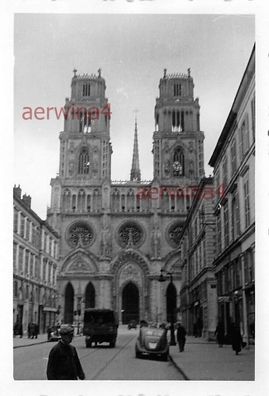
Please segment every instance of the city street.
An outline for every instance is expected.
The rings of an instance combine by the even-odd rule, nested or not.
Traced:
[[[72,343],[77,349],[78,354],[86,376],[86,380],[183,380],[183,377],[170,361],[166,362],[150,359],[135,359],[135,342],[138,334],[138,330],[134,330],[120,329],[118,334],[117,343],[115,348],[109,348],[108,344],[101,344],[96,347],[86,349],[84,337],[75,337]],[[55,342],[32,345],[14,349],[14,380],[46,380],[46,368],[50,349],[55,345]]]

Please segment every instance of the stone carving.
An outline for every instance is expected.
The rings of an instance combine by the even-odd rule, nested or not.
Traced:
[[[168,160],[167,159],[164,165],[164,171],[165,175],[169,175],[170,171],[170,161]]]
[[[142,284],[142,279],[141,272],[135,265],[131,264],[127,264],[122,270],[120,274],[119,283],[121,284],[127,281],[128,280],[134,280],[138,282],[140,284]]]
[[[89,268],[87,264],[84,262],[79,260],[70,265],[67,272],[89,272]]]
[[[153,257],[156,258],[160,258],[160,253],[161,243],[160,245],[161,239],[161,234],[158,226],[156,224],[153,229],[152,236],[152,243]]]
[[[100,246],[101,250],[101,255],[104,256],[110,256],[111,254],[112,248],[111,237],[111,233],[108,226],[106,226],[102,229],[101,234],[101,242]]]

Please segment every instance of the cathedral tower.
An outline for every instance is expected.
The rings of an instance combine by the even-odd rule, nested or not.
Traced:
[[[167,74],[167,69],[164,69],[164,74],[159,83],[159,96],[156,100],[155,111],[155,131],[153,136],[154,170],[154,178],[158,180],[161,184],[170,184],[183,185],[197,183],[204,175],[203,143],[204,135],[200,130],[200,108],[198,98],[194,99],[194,84],[188,68],[188,74]]]

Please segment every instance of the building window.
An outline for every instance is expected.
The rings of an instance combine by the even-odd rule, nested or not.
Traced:
[[[255,140],[255,95],[251,101],[251,118],[252,128],[253,136],[253,140]]]
[[[89,164],[90,166],[89,158],[88,149],[84,147],[81,151],[79,157],[78,173],[81,174],[89,174]]]
[[[27,249],[25,255],[25,275],[29,275],[29,259],[30,253]]]
[[[182,111],[177,110],[173,110],[172,113],[172,132],[180,132],[184,130],[184,112]]]
[[[173,175],[176,176],[183,176],[184,174],[184,156],[183,151],[181,147],[179,147],[175,150],[173,158]]]
[[[229,243],[229,214],[228,205],[228,201],[227,201],[224,206],[224,244],[226,247]]]
[[[248,150],[250,145],[249,140],[249,129],[248,120],[248,116],[246,116],[246,117],[242,124],[240,129],[241,139],[241,147],[242,153],[241,151],[242,159]]]
[[[23,261],[24,253],[24,249],[21,245],[19,248],[19,256],[18,260],[19,272],[22,273],[23,269]]]
[[[14,297],[18,297],[18,282],[16,281],[14,281],[13,288]]]
[[[175,85],[174,83],[174,96],[181,96],[182,92],[181,88],[181,84],[176,83]]]
[[[91,93],[90,84],[83,84],[82,96],[90,96]]]
[[[244,181],[243,189],[244,191],[244,204],[245,222],[245,227],[248,227],[250,224],[250,205],[249,188],[249,183],[248,176],[247,176]]]
[[[18,231],[18,211],[15,207],[14,209],[13,220],[13,230],[16,234]]]
[[[245,280],[245,284],[249,284],[254,281],[254,255],[252,250],[247,250],[245,254],[244,260]]]
[[[43,259],[43,264],[42,279],[44,281],[46,281],[46,259]]]
[[[240,219],[239,204],[238,193],[236,190],[233,195],[232,202],[232,223],[231,221],[232,229],[232,236],[233,240],[237,238],[240,234]]]
[[[236,141],[235,137],[232,141],[231,146],[231,168],[232,176],[233,176],[235,172],[237,167],[236,154]]]
[[[87,133],[91,132],[92,121],[91,118],[91,112],[89,111],[85,108],[83,112],[82,110],[80,113],[79,122],[79,132]]]
[[[227,157],[224,157],[222,167],[222,178],[224,187],[226,187],[228,182],[228,172],[227,161]]]
[[[21,212],[21,216],[19,217],[21,217],[20,221],[21,219],[20,226],[20,234],[23,238],[24,237],[25,225],[25,217]]]
[[[19,246],[15,243],[13,243],[13,270],[16,270],[17,268],[17,246]]]
[[[28,241],[30,238],[30,223],[29,219],[26,218],[25,220],[26,222],[26,233],[25,237]]]

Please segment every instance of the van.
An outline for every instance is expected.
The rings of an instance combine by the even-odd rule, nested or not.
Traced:
[[[86,348],[91,347],[93,342],[97,345],[97,343],[101,343],[105,342],[109,343],[110,347],[115,347],[117,335],[118,325],[118,321],[116,313],[112,310],[108,309],[85,309],[84,317],[83,334],[85,337]]]

